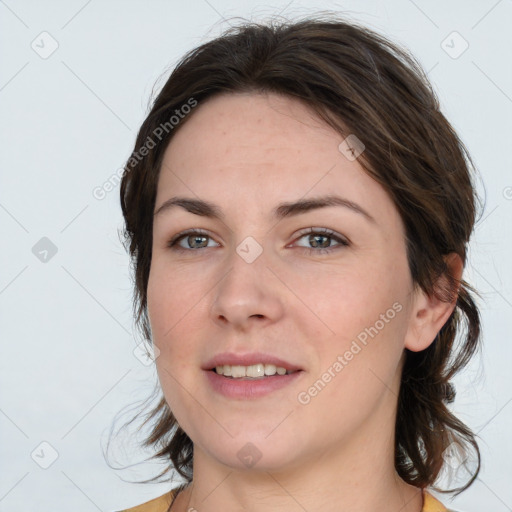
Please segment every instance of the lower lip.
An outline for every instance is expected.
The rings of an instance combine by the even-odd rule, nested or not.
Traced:
[[[212,388],[217,392],[229,398],[242,399],[250,399],[262,397],[283,388],[296,380],[303,371],[296,371],[290,374],[269,376],[258,379],[249,379],[237,378],[239,379],[227,378],[218,374],[214,371],[206,371],[207,377]]]

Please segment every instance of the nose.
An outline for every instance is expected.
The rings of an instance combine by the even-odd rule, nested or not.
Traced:
[[[283,292],[279,282],[267,267],[268,262],[263,253],[254,261],[250,263],[246,261],[234,251],[227,264],[228,271],[215,289],[211,309],[211,314],[214,322],[224,326],[230,326],[240,331],[246,331],[257,325],[261,326],[276,322],[283,316],[284,310],[282,296]]]

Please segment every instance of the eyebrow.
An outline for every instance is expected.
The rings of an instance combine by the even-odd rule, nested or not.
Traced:
[[[279,220],[289,217],[305,213],[313,210],[327,207],[338,206],[347,208],[354,212],[363,216],[372,223],[376,223],[375,218],[368,213],[365,209],[358,204],[345,198],[333,195],[328,195],[309,199],[303,199],[292,202],[286,202],[282,203],[273,209],[272,213],[273,217]],[[165,201],[154,213],[154,217],[177,206],[182,208],[191,213],[197,215],[222,220],[224,220],[225,217],[220,208],[212,203],[200,199],[181,197],[174,197]]]

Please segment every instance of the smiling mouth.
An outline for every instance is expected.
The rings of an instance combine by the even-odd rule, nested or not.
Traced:
[[[230,379],[255,380],[264,379],[270,377],[277,377],[294,373],[301,370],[287,370],[286,368],[272,364],[255,364],[250,366],[234,365],[221,365],[217,366],[211,370],[219,375]]]

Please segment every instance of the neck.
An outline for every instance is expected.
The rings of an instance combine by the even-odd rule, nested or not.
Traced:
[[[382,512],[421,512],[423,502],[421,490],[405,483],[395,472],[393,453],[384,453],[368,438],[364,451],[347,449],[314,454],[311,460],[301,461],[300,465],[278,471],[259,471],[234,469],[213,462],[205,452],[196,449],[194,453],[194,481],[178,496],[172,510],[178,512],[192,511],[205,512],[223,510],[256,510],[260,512],[279,512],[292,510],[314,512],[365,512],[378,510]]]

